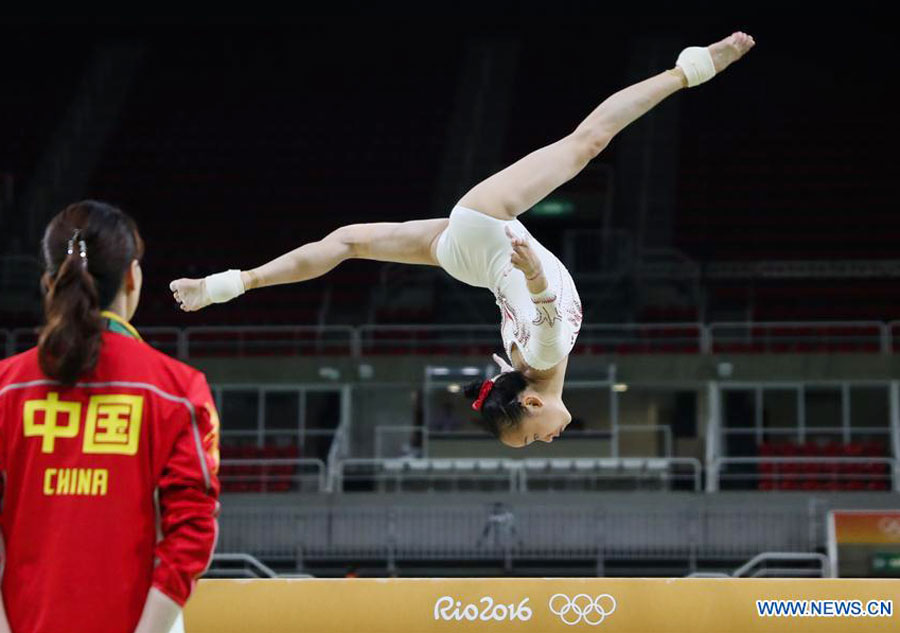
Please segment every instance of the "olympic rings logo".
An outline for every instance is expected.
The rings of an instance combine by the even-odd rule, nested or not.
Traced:
[[[565,624],[573,626],[583,622],[591,626],[596,626],[600,624],[609,616],[615,612],[617,605],[615,598],[608,594],[602,594],[593,599],[587,594],[578,594],[573,598],[559,592],[550,598],[549,607],[552,613],[559,616]]]
[[[878,527],[881,532],[887,535],[895,537],[900,537],[900,519],[889,517],[882,517],[878,523]]]

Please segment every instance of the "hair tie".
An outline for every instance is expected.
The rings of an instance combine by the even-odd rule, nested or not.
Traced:
[[[82,266],[86,269],[88,265],[87,258],[87,250],[85,241],[80,238],[81,229],[75,229],[73,235],[68,242],[67,251],[67,255],[70,256],[74,253],[75,242],[78,241],[79,252],[79,256],[81,260]]]
[[[480,411],[486,398],[494,387],[494,380],[485,380],[482,384],[477,398],[472,405],[473,410]]]

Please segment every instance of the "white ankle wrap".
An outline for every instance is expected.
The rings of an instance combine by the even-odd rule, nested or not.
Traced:
[[[206,292],[210,300],[215,303],[224,303],[244,294],[245,290],[240,270],[232,269],[227,271],[207,276],[205,279],[205,286]]]
[[[708,48],[704,47],[688,47],[683,50],[677,58],[676,65],[682,69],[687,79],[688,87],[693,87],[703,83],[714,77],[716,73],[714,63]]]

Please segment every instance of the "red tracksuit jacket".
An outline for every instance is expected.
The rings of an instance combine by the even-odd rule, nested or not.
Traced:
[[[0,362],[0,480],[3,484],[0,523],[6,547],[1,593],[13,633],[129,633],[136,626],[151,584],[183,606],[211,558],[217,535],[218,492],[218,417],[203,374],[150,348],[128,324],[110,322],[111,330],[103,333],[103,347],[95,370],[69,389],[45,378],[39,368],[36,348]]]

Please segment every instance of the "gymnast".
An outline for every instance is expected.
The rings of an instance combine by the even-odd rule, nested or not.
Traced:
[[[502,315],[501,334],[507,359],[493,355],[501,373],[489,380],[469,385],[466,390],[484,428],[509,446],[520,447],[536,441],[550,442],[561,434],[572,418],[561,398],[568,357],[574,345],[582,322],[582,307],[573,279],[557,257],[535,240],[517,218],[560,186],[574,177],[607,146],[615,135],[672,94],[709,80],[746,54],[755,44],[752,37],[740,31],[710,46],[684,48],[674,67],[607,97],[571,134],[530,154],[471,188],[445,218],[392,223],[371,223],[342,226],[319,241],[304,245],[252,270],[230,270],[200,279],[177,279],[169,285],[182,311],[196,311],[214,303],[228,302],[250,289],[309,280],[325,274],[343,261],[354,258],[397,263],[438,266],[463,283],[492,291]]]

